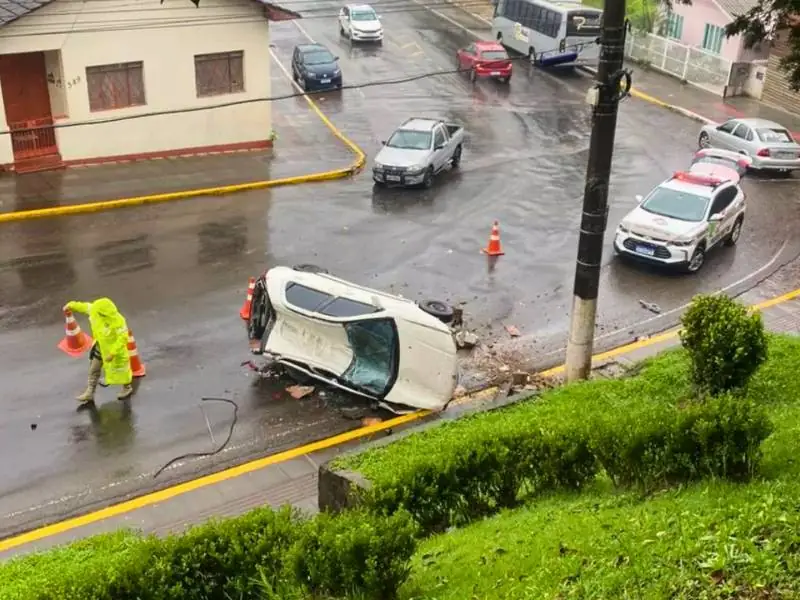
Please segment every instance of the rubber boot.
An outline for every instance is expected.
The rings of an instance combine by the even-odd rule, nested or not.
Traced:
[[[77,401],[84,403],[93,402],[95,393],[102,371],[102,361],[93,358],[90,362],[88,377],[87,387],[83,394],[77,397]]]
[[[120,400],[124,400],[128,398],[133,394],[133,390],[132,383],[130,383],[122,386],[121,390],[117,397]]]

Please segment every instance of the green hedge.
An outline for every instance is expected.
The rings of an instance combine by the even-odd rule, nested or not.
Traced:
[[[645,365],[639,375],[625,379],[591,381],[560,388],[514,406],[458,420],[406,437],[392,444],[337,460],[333,467],[359,471],[372,482],[371,490],[362,492],[364,504],[388,515],[401,508],[410,512],[426,532],[440,531],[512,507],[543,491],[587,486],[603,470],[617,483],[650,487],[708,476],[739,478],[755,472],[760,458],[760,444],[772,430],[766,414],[751,401],[726,397],[701,401],[691,399],[684,353],[671,352]]]
[[[387,518],[357,510],[334,518],[326,515],[306,520],[290,509],[277,511],[262,508],[235,518],[211,522],[163,539],[124,532],[87,539],[65,547],[11,561],[0,566],[0,599],[9,600],[236,600],[266,596],[266,588],[280,591],[283,598],[353,593],[365,598],[390,599],[408,575],[409,560],[415,549],[416,525],[408,515],[399,512]]]

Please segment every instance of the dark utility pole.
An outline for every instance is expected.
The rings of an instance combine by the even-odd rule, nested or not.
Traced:
[[[606,0],[600,42],[600,56],[595,86],[586,97],[593,106],[593,122],[586,179],[574,285],[574,293],[566,358],[566,381],[586,380],[591,370],[591,365],[603,244],[608,212],[608,190],[619,102],[630,87],[630,74],[623,71],[624,44],[627,26],[625,0]]]

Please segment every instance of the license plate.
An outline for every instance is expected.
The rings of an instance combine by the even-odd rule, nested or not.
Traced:
[[[784,152],[782,153],[777,153],[776,156],[777,158],[782,159],[792,160],[797,158],[796,154],[792,152]]]
[[[326,84],[331,82],[331,79],[329,78],[325,79],[321,79],[321,83]]]
[[[654,249],[646,247],[641,246],[637,246],[636,251],[637,253],[649,256],[654,256]]]
[[[386,175],[385,177],[387,181],[391,181],[398,182],[401,180],[401,177],[397,175]]]
[[[498,71],[492,71],[491,74],[493,76],[499,76],[501,73]]]

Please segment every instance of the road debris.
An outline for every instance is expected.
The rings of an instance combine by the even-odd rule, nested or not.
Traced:
[[[519,337],[521,334],[517,327],[513,325],[505,325],[505,329],[510,336],[513,337]]]
[[[640,299],[639,304],[645,309],[656,314],[660,314],[662,311],[659,305]]]
[[[457,347],[463,349],[470,349],[474,347],[479,343],[479,339],[477,335],[473,333],[466,330],[459,330],[455,335],[455,339]]]
[[[529,374],[523,371],[517,371],[512,373],[512,377],[511,381],[512,387],[522,387],[528,384]]]
[[[314,386],[293,385],[286,388],[286,392],[287,392],[295,399],[301,399],[313,393],[315,389]]]

